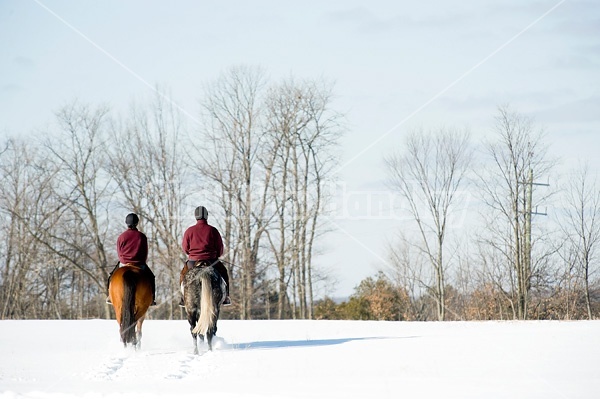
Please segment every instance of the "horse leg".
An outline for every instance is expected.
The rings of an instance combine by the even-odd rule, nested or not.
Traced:
[[[197,341],[197,334],[192,333],[193,343],[194,351],[194,355],[198,355],[199,353]]]
[[[136,326],[136,336],[135,349],[137,350],[141,349],[142,329],[142,325],[144,320],[144,316],[137,321]]]
[[[207,341],[209,350],[212,351],[212,342],[213,338],[216,334],[217,330],[217,326],[218,312],[218,308],[216,311],[217,315],[213,320],[210,327],[209,328],[206,335],[207,337]]]
[[[198,334],[194,333],[193,331],[196,325],[198,317],[197,312],[195,310],[188,312],[188,321],[190,325],[190,330],[193,340],[194,354],[197,355],[199,354],[198,348],[197,339]]]
[[[213,333],[211,332],[207,332],[207,336],[206,334],[208,346],[209,351],[212,351],[212,343]]]

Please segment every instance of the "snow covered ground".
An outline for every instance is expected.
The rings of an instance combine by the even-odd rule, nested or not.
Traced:
[[[600,398],[600,321],[556,322],[451,322],[442,323],[333,321],[220,321],[216,351],[192,355],[192,342],[186,321],[145,321],[141,351],[124,350],[119,341],[117,323],[113,320],[88,320],[84,321],[0,321],[0,398],[157,398],[161,397],[196,398],[382,398]]]

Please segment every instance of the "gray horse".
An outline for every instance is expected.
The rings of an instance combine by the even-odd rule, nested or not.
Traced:
[[[226,287],[224,280],[216,270],[211,266],[204,267],[195,267],[186,273],[183,284],[184,303],[191,332],[194,344],[194,353],[198,355],[198,350],[197,337],[200,336],[200,340],[204,342],[204,336],[206,336],[209,350],[212,350],[212,339],[217,331],[217,322],[221,306],[225,297]]]

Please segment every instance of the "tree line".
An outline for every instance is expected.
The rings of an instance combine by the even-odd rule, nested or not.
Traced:
[[[140,216],[139,228],[148,236],[149,252],[148,263],[157,277],[157,305],[151,316],[157,318],[179,318],[179,273],[185,258],[180,246],[184,229],[195,222],[192,211],[201,204],[209,208],[209,222],[220,228],[226,246],[223,261],[229,269],[235,305],[225,310],[224,317],[251,318],[313,318],[314,284],[322,277],[313,265],[313,243],[320,230],[320,214],[327,200],[320,188],[330,180],[343,117],[331,107],[332,86],[323,80],[299,80],[292,77],[276,82],[269,81],[261,68],[232,67],[203,88],[200,116],[189,118],[167,97],[160,94],[149,104],[134,104],[124,117],[104,106],[95,106],[74,101],[56,112],[56,124],[48,130],[35,133],[39,140],[7,138],[0,155],[0,177],[3,189],[0,194],[0,318],[73,318],[110,317],[111,309],[105,304],[107,276],[116,262],[116,236],[125,229],[124,215],[133,211]]]
[[[140,229],[149,237],[149,264],[157,277],[157,305],[150,317],[171,319],[184,317],[179,307],[179,272],[185,258],[180,246],[184,228],[194,223],[193,211],[200,203],[209,209],[209,222],[220,229],[226,249],[223,260],[231,275],[233,307],[224,309],[223,318],[337,318],[393,320],[556,319],[594,318],[598,316],[600,297],[596,248],[599,237],[600,191],[588,167],[574,171],[565,185],[544,185],[557,161],[549,156],[544,134],[530,119],[507,106],[498,108],[490,141],[476,147],[467,128],[418,129],[408,133],[399,151],[385,154],[383,161],[390,190],[404,199],[402,212],[409,219],[399,224],[400,237],[390,244],[382,272],[361,282],[348,300],[338,303],[328,298],[315,302],[317,285],[329,276],[315,266],[316,241],[329,230],[325,218],[330,194],[324,188],[333,181],[344,117],[332,107],[333,86],[322,80],[289,78],[272,82],[260,68],[232,67],[202,88],[199,113],[185,116],[176,104],[160,93],[148,104],[133,104],[124,116],[104,106],[73,102],[58,110],[53,127],[36,133],[37,139],[8,138],[0,149],[0,318],[74,318],[111,317],[111,308],[105,304],[107,275],[117,261],[115,243],[129,211],[140,215]],[[552,202],[555,206],[548,223],[539,223],[537,206]]]
[[[501,106],[496,113],[493,138],[479,149],[482,156],[474,157],[475,148],[467,130],[448,128],[430,131],[417,130],[407,135],[403,148],[386,157],[389,187],[405,199],[405,211],[414,226],[389,247],[387,264],[377,275],[363,280],[349,299],[339,304],[327,297],[316,305],[316,319],[427,320],[550,319],[594,319],[600,312],[600,280],[598,276],[598,245],[600,237],[600,188],[585,162],[569,173],[566,183],[555,181],[555,187],[549,187],[548,176],[558,162],[549,155],[544,133],[531,119],[508,106]],[[553,203],[554,214],[538,211],[538,205]],[[479,217],[462,219],[467,208],[477,209]],[[477,195],[470,204],[465,198],[464,190]],[[404,229],[412,224],[404,223]]]

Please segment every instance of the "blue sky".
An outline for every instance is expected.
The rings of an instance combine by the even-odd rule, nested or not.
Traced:
[[[202,85],[233,64],[261,65],[274,79],[291,75],[309,78],[323,77],[335,82],[335,108],[346,114],[347,132],[342,141],[342,158],[338,179],[346,191],[360,197],[386,191],[382,156],[400,148],[404,135],[413,128],[468,127],[476,141],[489,138],[497,106],[510,103],[514,109],[531,117],[547,131],[552,154],[560,158],[564,170],[581,160],[588,160],[596,171],[600,166],[596,153],[600,143],[600,3],[593,1],[430,1],[415,2],[361,1],[296,2],[256,1],[211,2],[201,1],[160,2],[156,1],[28,1],[5,0],[0,3],[0,136],[29,134],[52,122],[53,112],[75,98],[92,103],[105,103],[124,113],[132,100],[149,98],[156,83],[168,88],[174,101],[192,115],[197,114]],[[335,230],[321,243],[324,254],[317,260],[338,278],[335,294],[347,295],[363,277],[373,274],[385,260],[385,245],[403,225],[399,220],[336,217],[331,225]]]

